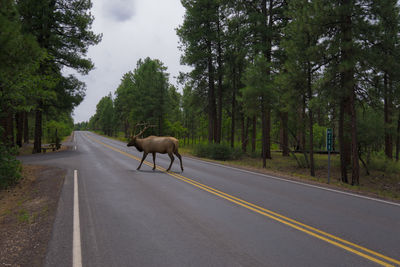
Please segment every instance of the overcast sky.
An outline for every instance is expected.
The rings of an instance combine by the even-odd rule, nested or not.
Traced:
[[[88,56],[95,63],[95,69],[85,76],[77,76],[87,84],[86,96],[84,100],[74,111],[73,117],[75,123],[88,120],[95,112],[97,104],[101,98],[110,92],[114,93],[119,84],[123,74],[134,69],[138,60],[148,57],[161,60],[167,68],[167,72],[170,73],[170,82],[176,85],[176,81],[173,77],[178,75],[180,71],[189,71],[188,66],[181,66],[179,62],[181,53],[178,48],[178,39],[175,29],[183,23],[184,9],[179,0],[92,0],[93,4],[92,13],[95,18],[93,25],[93,32],[103,34],[103,40],[97,45],[89,48]]]

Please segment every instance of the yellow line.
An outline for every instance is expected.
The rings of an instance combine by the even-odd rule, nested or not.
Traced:
[[[348,241],[340,238],[328,233],[323,231],[307,225],[293,219],[289,218],[285,216],[264,208],[248,202],[218,190],[202,184],[183,176],[180,176],[183,178],[189,180],[193,182],[201,185],[220,194],[222,194],[228,197],[239,201],[247,205],[269,213],[273,215],[294,223],[295,223],[303,227],[324,235],[331,238],[339,241],[343,243],[347,244],[374,255],[392,262],[400,265],[400,261],[391,258],[377,252],[373,251],[369,249]]]
[[[291,227],[303,232],[334,245],[377,263],[383,266],[394,266],[376,258],[334,241],[336,240],[386,260],[396,264],[400,265],[400,261],[389,257],[338,237],[302,223],[264,208],[251,203],[213,188],[176,173],[168,172],[163,167],[157,167],[157,169],[166,173],[173,177],[190,184],[196,187],[215,195],[241,206]],[[141,159],[137,157],[106,144],[90,136],[86,135],[90,139],[126,156],[136,160],[141,161]],[[150,162],[144,161],[143,163],[151,167],[153,166]],[[327,237],[316,234],[315,232],[324,235]],[[331,240],[327,238],[328,237],[335,240]],[[299,226],[305,227],[303,229]],[[312,230],[313,232],[308,230]]]

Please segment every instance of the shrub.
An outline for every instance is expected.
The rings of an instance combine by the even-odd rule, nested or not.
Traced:
[[[17,148],[7,148],[4,144],[0,144],[0,189],[4,189],[10,186],[14,185],[20,180],[21,176],[21,163],[15,157],[17,153]]]
[[[242,153],[240,149],[232,149],[229,145],[225,144],[199,144],[194,147],[194,154],[199,157],[204,157],[219,160],[226,160],[237,159],[241,157]]]
[[[371,169],[381,171],[390,174],[400,173],[400,163],[392,160],[387,159],[385,155],[382,153],[377,153],[371,160],[370,165]]]

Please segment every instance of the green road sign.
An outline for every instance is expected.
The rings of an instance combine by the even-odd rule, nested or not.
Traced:
[[[327,128],[326,141],[326,145],[327,151],[332,151],[333,135],[332,129],[331,128]]]

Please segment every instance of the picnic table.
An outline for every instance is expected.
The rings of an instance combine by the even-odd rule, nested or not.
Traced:
[[[41,149],[43,153],[46,153],[47,150],[50,149],[53,151],[57,150],[61,148],[61,144],[60,143],[56,144],[58,143],[51,143],[45,146],[42,146]]]

